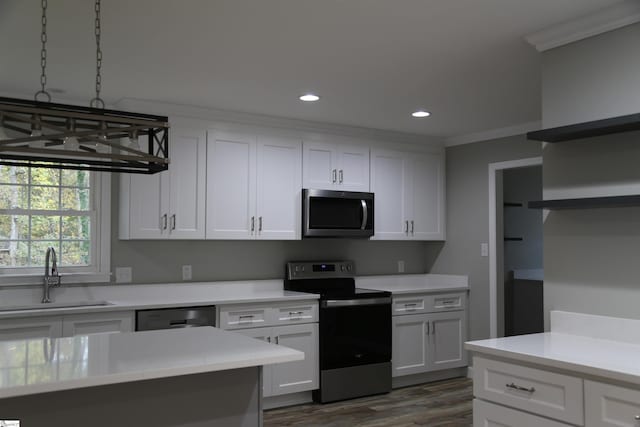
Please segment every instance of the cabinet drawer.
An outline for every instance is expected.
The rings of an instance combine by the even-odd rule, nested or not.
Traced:
[[[420,295],[416,296],[412,296],[402,297],[393,298],[393,315],[415,314],[424,313],[427,311],[427,307],[431,305],[431,297],[427,295]]]
[[[295,305],[290,305],[279,307],[272,308],[272,323],[275,325],[280,325],[304,323],[318,322],[318,304],[314,302],[315,303],[310,303]]]
[[[640,390],[636,390],[585,380],[585,404],[586,426],[619,427],[640,427]]]
[[[431,306],[429,311],[433,312],[455,310],[461,310],[465,308],[466,296],[464,293],[457,293],[455,294],[436,294],[431,297]]]
[[[583,383],[582,379],[523,366],[479,357],[474,357],[474,396],[479,398],[577,425],[584,425],[583,400]]]
[[[268,307],[244,306],[229,306],[220,308],[220,324],[217,326],[223,329],[232,329],[258,327],[268,325]]]
[[[480,400],[474,398],[473,405],[473,426],[476,427],[565,427],[570,427],[569,425],[540,417]]]

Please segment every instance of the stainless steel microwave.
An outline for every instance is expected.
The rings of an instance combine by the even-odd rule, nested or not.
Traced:
[[[369,238],[374,234],[374,193],[305,189],[304,189],[303,194],[303,220],[302,225],[304,238],[322,237]]]

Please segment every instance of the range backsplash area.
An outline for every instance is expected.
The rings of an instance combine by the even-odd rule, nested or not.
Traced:
[[[545,275],[544,292],[547,329],[549,310],[561,310],[640,319],[640,207],[550,211],[544,226],[544,265]],[[629,53],[637,50],[637,41],[640,37],[640,24],[635,24],[545,52],[543,56],[543,127],[548,128],[640,112],[640,57]],[[543,152],[543,167],[544,199],[552,199],[640,194],[640,131],[545,145]]]

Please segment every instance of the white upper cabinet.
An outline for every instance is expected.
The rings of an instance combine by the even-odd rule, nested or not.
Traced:
[[[406,154],[402,152],[383,150],[372,150],[371,163],[371,188],[375,198],[374,239],[387,240],[403,240],[408,238],[409,216],[409,202],[410,160]]]
[[[245,133],[227,132],[211,130],[208,137],[207,162],[207,227],[206,238],[211,239],[266,239],[291,240],[300,238],[301,180],[301,143],[297,140],[279,137],[259,136]]]
[[[305,141],[303,149],[303,188],[365,192],[369,192],[369,166],[370,162],[369,147],[365,146],[332,144],[323,142]]]
[[[176,127],[170,129],[170,170],[150,175],[132,174],[121,174],[120,179],[120,239],[204,239],[205,209],[206,140],[205,131]]]
[[[445,240],[444,162],[444,153],[418,153],[373,149],[371,155],[371,190],[375,195],[375,228],[374,239],[385,240]]]
[[[301,144],[299,140],[270,137],[258,137],[257,152],[257,211],[257,237],[262,239],[283,240],[301,239],[301,179],[302,173],[301,150]]]
[[[210,129],[208,133],[207,150],[207,224],[206,239],[249,239],[254,235],[256,228],[255,220],[256,166],[256,143],[255,136],[249,134],[225,132]]]

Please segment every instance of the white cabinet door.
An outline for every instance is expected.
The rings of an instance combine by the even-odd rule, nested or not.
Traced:
[[[406,315],[392,317],[392,377],[407,375],[425,372],[428,368],[428,359],[429,325],[424,315]]]
[[[113,312],[91,313],[72,315],[64,315],[62,325],[62,332],[65,337],[98,333],[131,332],[134,330],[134,313],[130,311],[124,312]]]
[[[585,421],[587,426],[592,427],[640,427],[640,388],[635,390],[587,380],[584,381],[585,392]]]
[[[440,313],[428,314],[428,318],[430,325],[430,338],[431,342],[429,356],[429,370],[439,370],[452,368],[466,366],[466,352],[464,351],[463,344],[466,340],[466,320],[465,311],[453,311]]]
[[[120,234],[120,238],[143,239],[161,239],[168,235],[168,207],[169,195],[168,191],[169,181],[169,171],[149,175],[135,174],[121,175],[121,210],[125,206],[129,207],[126,212],[121,212],[121,222],[128,221],[127,225],[121,225],[125,230],[128,225],[129,232]]]
[[[51,317],[40,317],[12,319],[5,319],[0,322],[0,341],[15,340],[19,340],[33,338],[57,338],[62,336],[62,318],[59,316],[53,316]]]
[[[272,328],[254,328],[250,329],[241,329],[234,331],[243,335],[266,342],[271,342],[271,334]],[[262,369],[263,375],[262,381],[262,385],[263,397],[268,397],[273,395],[272,386],[272,374],[273,364],[268,366],[263,366]]]
[[[211,239],[249,239],[254,238],[256,229],[255,206],[256,181],[255,177],[256,169],[256,145],[254,136],[240,133],[223,132],[210,130],[207,137],[207,199],[206,222],[206,238]]]
[[[302,169],[301,142],[297,140],[271,137],[259,137],[257,147],[257,200],[256,221],[257,239],[285,240],[301,239],[301,192],[302,184],[301,179]]]
[[[411,237],[417,240],[445,240],[445,223],[444,214],[445,210],[444,189],[444,159],[442,154],[414,153],[412,161],[412,175],[413,181],[411,187],[412,213],[410,227]]]
[[[370,158],[369,148],[365,146],[337,146],[338,168],[338,186],[336,189],[346,191],[369,192],[370,186],[369,182]]]
[[[333,190],[338,178],[337,173],[337,154],[334,145],[320,142],[309,141],[305,141],[303,145],[303,187],[309,189],[320,189]]]
[[[169,167],[170,180],[169,235],[171,239],[205,239],[206,159],[206,135],[204,131],[181,128],[171,128],[171,151],[170,155],[171,163]],[[168,190],[164,190],[165,195]]]
[[[318,388],[319,380],[318,339],[318,323],[306,324],[274,327],[272,330],[273,341],[277,344],[304,352],[306,356],[304,360],[274,365],[272,367],[272,381],[273,395],[277,395],[312,390]]]
[[[375,230],[373,239],[382,240],[404,240],[409,238],[408,232],[409,222],[408,188],[409,160],[406,154],[402,152],[383,150],[372,150],[371,157],[371,190],[375,195]]]
[[[486,402],[478,399],[474,399],[473,404],[473,427],[570,427],[569,425],[533,415],[523,412]]]

